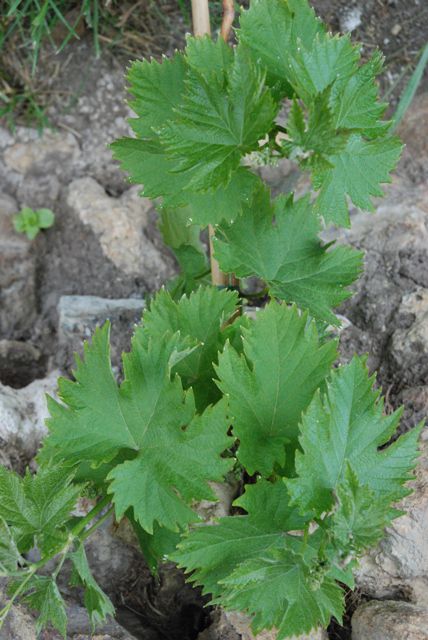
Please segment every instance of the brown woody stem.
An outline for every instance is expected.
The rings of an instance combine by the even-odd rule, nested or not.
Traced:
[[[223,16],[221,28],[221,36],[226,43],[229,38],[231,30],[235,15],[234,4],[234,0],[223,0]]]

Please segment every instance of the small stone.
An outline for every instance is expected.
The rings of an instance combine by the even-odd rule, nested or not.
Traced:
[[[195,509],[199,516],[203,519],[205,523],[213,523],[218,518],[230,515],[232,503],[238,492],[239,486],[237,479],[232,476],[228,478],[228,482],[221,483],[217,482],[209,482],[211,488],[218,499],[218,501],[202,500],[196,505]]]
[[[61,368],[66,369],[72,368],[74,364],[74,353],[82,354],[84,341],[90,339],[94,332],[96,327],[102,326],[108,319],[111,323],[112,329],[111,337],[112,353],[112,362],[115,367],[119,367],[121,363],[121,356],[122,352],[129,349],[130,341],[134,325],[140,321],[145,304],[142,299],[109,299],[92,296],[61,296],[58,306],[59,319],[58,330],[59,349],[57,357],[57,363]]]
[[[197,640],[276,640],[277,634],[277,630],[263,631],[255,636],[251,629],[251,621],[249,617],[239,612],[229,612],[218,609],[213,616],[213,622],[209,627],[199,634]],[[328,640],[327,633],[322,629],[317,629],[310,633],[298,636],[293,636],[288,640]]]
[[[400,32],[402,30],[402,26],[398,23],[394,25],[391,30],[391,34],[394,36],[397,36]]]
[[[340,18],[340,30],[344,33],[349,33],[353,31],[359,27],[362,23],[362,8],[358,6],[347,9],[344,11]]]
[[[38,636],[36,632],[35,621],[27,610],[22,605],[13,605],[0,630],[0,640],[38,640]],[[5,595],[5,582],[3,579],[0,588],[0,608],[2,608],[6,602],[7,598]]]
[[[88,177],[73,181],[68,188],[67,204],[74,214],[86,225],[90,226],[98,238],[102,249],[106,257],[119,269],[128,275],[138,275],[144,278],[150,277],[157,286],[171,276],[171,271],[162,255],[147,236],[146,231],[149,220],[149,213],[153,207],[152,202],[146,198],[142,198],[138,195],[140,188],[134,187],[126,191],[118,198],[110,197],[94,179]]]
[[[386,600],[387,601],[372,601],[364,604],[357,609],[352,618],[352,640],[428,640],[428,609],[407,602]]]
[[[40,380],[36,380],[22,389],[16,389],[0,384],[0,464],[22,471],[29,462],[35,457],[41,441],[47,431],[44,420],[49,416],[46,401],[46,394],[55,395],[59,371],[53,371],[49,376]]]
[[[30,136],[29,140],[25,142],[18,142],[8,147],[4,154],[4,159],[7,167],[12,170],[20,174],[25,175],[31,174],[36,175],[45,175],[51,173],[57,174],[62,173],[66,170],[66,164],[71,164],[80,155],[80,150],[76,139],[71,133],[55,132],[45,129],[42,135],[39,137]]]
[[[86,609],[78,604],[72,603],[67,608],[67,639],[72,640],[135,640],[135,637],[131,634],[113,619],[110,616],[105,622],[98,624],[94,632]]]

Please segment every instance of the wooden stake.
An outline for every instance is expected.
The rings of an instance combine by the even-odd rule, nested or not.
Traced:
[[[194,35],[196,36],[211,35],[208,0],[192,0],[192,18]],[[210,251],[211,277],[213,285],[226,287],[229,283],[229,277],[220,270],[218,263],[213,256],[213,238],[215,234],[213,226],[209,224],[209,241]]]
[[[210,35],[211,33],[209,13],[209,9],[208,0],[192,0],[192,19],[194,35],[197,36]]]

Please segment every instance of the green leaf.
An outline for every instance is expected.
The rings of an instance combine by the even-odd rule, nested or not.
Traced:
[[[203,586],[205,592],[219,597],[223,590],[221,582],[229,576],[237,566],[251,558],[256,557],[269,548],[283,546],[286,531],[301,530],[307,521],[298,514],[297,509],[291,509],[285,485],[280,481],[273,484],[265,480],[260,480],[254,485],[247,485],[244,495],[234,502],[247,511],[249,515],[220,518],[218,525],[207,525],[195,527],[181,542],[172,557],[181,567],[192,573],[191,580]]]
[[[67,625],[67,617],[65,603],[58,589],[55,579],[49,576],[44,576],[34,575],[29,582],[25,590],[24,602],[32,609],[36,610],[38,614],[36,621],[36,630],[38,634],[45,628],[51,625],[66,639]]]
[[[225,590],[221,600],[224,607],[234,610],[244,610],[254,616],[252,627],[256,633],[273,627],[277,628],[277,640],[307,633],[321,625],[326,627],[333,615],[340,623],[344,610],[344,599],[342,590],[332,578],[314,579],[311,568],[300,554],[293,553],[285,544],[283,549],[272,548],[241,564],[223,583]]]
[[[361,485],[351,466],[347,462],[343,479],[338,485],[336,493],[338,504],[337,509],[332,517],[331,526],[335,540],[342,554],[348,551],[354,553],[360,553],[369,548],[376,545],[383,536],[385,527],[391,522],[391,508],[389,502],[377,500],[377,494],[367,486]]]
[[[172,207],[185,206],[189,217],[193,222],[204,226],[226,217],[230,219],[240,214],[241,202],[250,196],[258,178],[243,168],[230,175],[231,182],[224,188],[208,193],[189,191],[187,174],[177,173],[177,159],[172,157],[159,138],[160,132],[177,120],[182,112],[180,105],[185,89],[184,81],[187,73],[193,74],[197,85],[200,77],[209,86],[214,83],[224,97],[225,110],[228,111],[228,93],[233,94],[233,74],[230,70],[230,81],[226,82],[226,74],[233,60],[233,51],[220,39],[215,43],[207,38],[189,38],[185,58],[178,53],[171,60],[137,62],[133,64],[128,75],[130,90],[134,97],[131,106],[139,117],[130,121],[138,139],[124,138],[113,143],[112,148],[114,156],[120,161],[123,169],[130,173],[132,182],[144,184],[144,196],[152,198],[162,197],[164,206]],[[238,106],[225,118],[230,122],[240,115]],[[255,122],[246,124],[248,131]],[[193,144],[198,153],[199,146],[197,142]],[[265,104],[269,100],[266,93]],[[225,87],[230,83],[230,90]]]
[[[197,407],[202,410],[210,403],[218,400],[220,396],[218,389],[212,379],[215,375],[214,366],[218,360],[218,352],[223,349],[226,339],[226,335],[221,327],[236,313],[238,306],[238,297],[235,291],[219,290],[209,286],[199,288],[189,296],[183,297],[175,303],[167,291],[161,290],[153,300],[149,309],[144,313],[143,324],[141,330],[144,334],[157,338],[168,332],[180,334],[198,342],[199,346],[191,355],[179,363],[174,369],[181,377],[185,389],[192,387]]]
[[[160,221],[159,225],[165,244],[170,246],[179,264],[181,271],[180,275],[167,283],[166,287],[174,299],[178,299],[184,294],[191,293],[209,273],[209,264],[205,248],[200,239],[201,230],[200,226],[189,223],[189,210],[182,208],[172,210],[163,208],[159,211]]]
[[[415,428],[385,448],[379,449],[388,442],[397,430],[401,412],[399,411],[387,416],[383,414],[383,402],[379,398],[379,392],[372,390],[374,379],[369,377],[364,361],[355,356],[349,365],[341,367],[333,372],[325,396],[317,393],[302,419],[300,442],[301,451],[296,451],[296,470],[299,477],[288,480],[289,491],[294,504],[304,511],[310,510],[319,515],[331,509],[333,504],[333,494],[345,480],[347,464],[351,465],[359,484],[368,487],[380,502],[389,503],[397,501],[410,492],[404,485],[411,477],[417,453],[417,445],[420,429]],[[345,485],[341,492],[348,490]]]
[[[144,184],[144,195],[151,198],[163,197],[166,205],[176,205],[175,195],[181,192],[184,185],[184,178],[172,173],[176,164],[167,157],[159,139],[159,132],[165,126],[165,122],[174,115],[174,110],[181,99],[186,71],[186,65],[182,54],[176,54],[170,59],[163,59],[162,63],[155,61],[138,61],[133,64],[129,72],[130,92],[134,98],[130,105],[138,116],[130,121],[133,130],[140,139],[123,138],[114,142],[111,146],[115,158],[120,161],[122,168],[130,174],[132,182]]]
[[[37,218],[37,224],[40,229],[50,228],[54,224],[55,216],[53,212],[49,209],[40,209],[36,210]]]
[[[326,222],[330,222],[336,225],[349,226],[349,216],[346,198],[347,194],[356,206],[370,211],[374,210],[371,197],[384,195],[379,184],[390,182],[389,174],[395,166],[401,153],[402,145],[398,138],[391,137],[366,141],[359,135],[351,135],[345,149],[337,155],[328,156],[328,161],[331,166],[314,171],[313,177],[314,187],[319,190],[319,195],[315,203],[316,209]]]
[[[167,152],[177,162],[174,171],[186,177],[186,188],[193,190],[206,190],[226,186],[239,165],[242,156],[258,147],[258,142],[271,128],[278,108],[269,91],[264,86],[264,78],[262,72],[246,58],[242,52],[237,52],[233,65],[227,73],[226,86],[213,75],[208,79],[195,71],[190,71],[186,80],[186,92],[177,112],[175,120],[167,123],[161,136]]]
[[[311,152],[322,157],[340,152],[346,145],[349,136],[335,129],[332,116],[328,104],[330,97],[330,88],[311,100],[307,122],[305,122],[303,109],[295,99],[292,105],[287,123],[287,130],[291,139],[282,141],[282,145],[289,153],[290,158],[300,161],[303,167],[312,165],[313,161],[312,156],[307,154]]]
[[[17,570],[18,563],[22,560],[14,539],[13,534],[4,518],[0,518],[0,578],[6,577]]]
[[[334,84],[330,97],[330,107],[336,129],[361,129],[366,136],[372,133],[384,132],[390,124],[379,122],[386,108],[386,104],[379,102],[378,97],[379,90],[375,80],[382,70],[383,66],[383,58],[380,52],[375,52],[368,62],[360,66],[357,72],[353,74],[348,78]]]
[[[230,181],[227,185],[212,192],[204,193],[199,192],[191,193],[189,191],[186,195],[188,202],[189,217],[192,221],[202,226],[206,226],[209,224],[217,224],[224,220],[228,222],[232,221],[238,217],[242,212],[243,208],[250,202],[257,188],[261,187],[261,179],[244,167],[239,167],[232,175]]]
[[[13,529],[18,548],[22,551],[26,551],[36,543],[42,553],[50,553],[63,539],[63,526],[69,519],[70,512],[73,508],[80,493],[80,487],[72,486],[71,482],[74,474],[70,474],[70,470],[64,467],[52,468],[48,467],[40,468],[36,474],[32,475],[28,472],[24,478],[0,466],[0,517]]]
[[[144,557],[152,572],[156,574],[159,563],[168,560],[170,555],[174,552],[181,538],[181,532],[179,533],[159,526],[155,523],[153,529],[153,534],[150,534],[146,531],[132,518],[130,521],[137,536]]]
[[[317,318],[332,324],[339,324],[332,310],[352,294],[344,288],[357,279],[361,269],[362,254],[350,248],[342,246],[332,249],[330,245],[322,245],[319,239],[320,221],[307,197],[293,203],[292,199],[281,196],[275,200],[273,210],[270,204],[268,191],[259,193],[245,213],[231,225],[222,225],[215,241],[215,256],[224,272],[231,272],[240,277],[258,276],[268,283],[272,295],[290,302],[294,302]]]
[[[312,98],[321,93],[336,81],[349,76],[356,72],[359,55],[358,49],[351,42],[349,36],[342,36],[326,37],[324,35],[316,37],[308,50],[298,47],[290,61],[290,67],[288,71],[288,78],[299,96],[307,102]]]
[[[218,38],[215,42],[210,36],[206,35],[201,37],[197,37],[187,36],[185,53],[186,61],[191,69],[200,74],[208,81],[213,80],[221,84],[225,83],[226,77],[226,73],[232,65],[234,57],[232,48],[226,44],[223,38]]]
[[[122,169],[129,173],[131,182],[145,185],[142,194],[146,197],[153,199],[162,197],[164,206],[174,206],[186,204],[187,200],[183,192],[186,181],[184,176],[173,172],[176,166],[176,162],[166,156],[165,151],[158,138],[144,140],[125,137],[114,142],[111,146],[114,158],[120,162]]]
[[[159,212],[159,226],[164,242],[174,250],[184,245],[191,246],[201,253],[203,252],[203,245],[200,239],[201,228],[198,224],[194,224],[189,218],[189,211],[184,208],[174,209],[162,208]]]
[[[228,423],[225,404],[222,400],[213,407],[209,407],[201,416],[195,416],[185,429],[178,421],[162,431],[158,430],[153,433],[148,433],[144,440],[142,449],[136,458],[116,466],[107,477],[111,482],[109,491],[113,494],[116,515],[119,519],[129,507],[133,508],[134,517],[148,533],[153,533],[154,522],[173,531],[178,531],[189,523],[200,519],[189,505],[195,500],[216,499],[206,480],[221,480],[232,465],[234,459],[221,459],[221,453],[232,443],[227,435]]]
[[[181,99],[184,89],[184,83],[186,72],[186,64],[182,53],[175,53],[171,59],[164,58],[161,63],[155,60],[136,61],[132,64],[127,77],[129,84],[129,91],[134,99],[130,102],[130,106],[139,117],[130,121],[132,128],[140,137],[152,139],[173,115],[174,110]]]
[[[90,569],[83,544],[79,544],[78,548],[68,556],[72,563],[74,574],[72,577],[71,584],[76,585],[80,585],[84,587],[84,603],[91,621],[92,629],[95,631],[97,624],[102,623],[109,616],[114,616],[115,610],[111,601],[103,591],[95,580]]]
[[[74,382],[62,379],[59,386],[62,404],[50,401],[51,417],[49,423],[50,434],[45,443],[45,456],[81,463],[89,462],[93,467],[114,460],[116,464],[107,479],[111,484],[109,489],[119,518],[127,509],[132,508],[135,518],[151,534],[154,521],[174,530],[197,518],[189,505],[196,499],[213,498],[207,481],[220,480],[233,461],[220,458],[220,454],[229,446],[228,423],[223,403],[210,408],[201,416],[196,415],[192,392],[184,392],[179,377],[172,374],[172,368],[193,350],[184,345],[182,336],[168,333],[152,338],[139,332],[133,339],[131,352],[124,356],[124,381],[119,388],[111,371],[109,351],[109,326],[95,331],[91,347],[85,344],[85,360],[78,362]],[[106,474],[110,467],[106,464]]]
[[[215,602],[233,610],[243,610],[255,616],[253,626],[255,632],[274,626],[278,628],[280,638],[310,630],[319,624],[327,625],[331,615],[335,615],[340,621],[343,611],[343,593],[319,561],[320,545],[323,539],[319,532],[304,538],[302,534],[308,524],[307,520],[290,507],[285,485],[280,481],[273,483],[260,479],[255,485],[247,485],[244,495],[234,503],[248,511],[248,515],[221,518],[217,525],[198,526],[184,537],[173,557],[191,576],[190,580],[203,585],[203,592],[213,594]]]
[[[267,81],[270,86],[277,89],[279,95],[291,95],[292,91],[289,82],[290,65],[292,57],[297,54],[298,48],[302,46],[310,50],[317,33],[321,36],[324,32],[324,28],[320,21],[316,18],[313,10],[305,0],[268,0],[253,0],[250,9],[241,13],[240,21],[239,40],[250,53],[255,62],[264,66],[267,71]]]
[[[308,406],[315,392],[323,382],[336,356],[336,345],[333,341],[320,346],[314,322],[308,323],[307,316],[298,314],[298,310],[272,301],[264,310],[258,312],[256,319],[248,330],[244,329],[244,355],[239,356],[229,344],[220,356],[216,369],[219,380],[218,386],[228,399],[234,435],[239,439],[238,458],[250,474],[257,472],[269,477],[276,465],[284,466],[286,460],[286,445],[291,445],[291,452],[297,444],[298,424],[302,413]]]

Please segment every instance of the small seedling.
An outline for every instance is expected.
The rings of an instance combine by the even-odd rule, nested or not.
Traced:
[[[13,221],[15,230],[20,233],[25,233],[28,239],[33,240],[42,229],[46,229],[53,226],[55,219],[54,213],[49,209],[44,208],[35,210],[25,206],[19,213],[14,216]]]

